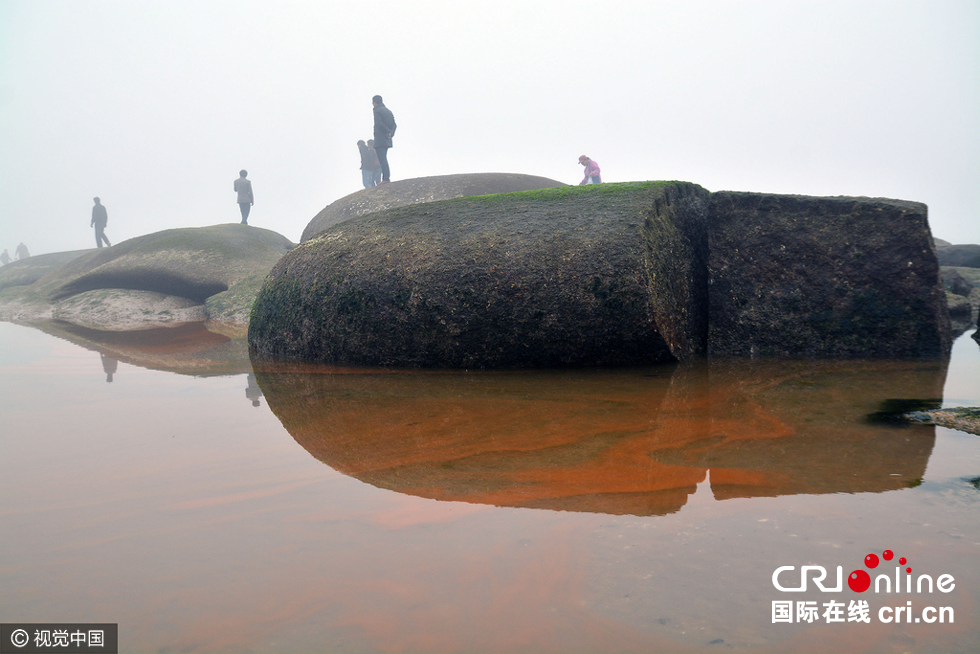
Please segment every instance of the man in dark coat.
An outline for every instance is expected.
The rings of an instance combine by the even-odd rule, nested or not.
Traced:
[[[107,212],[104,206],[100,204],[100,197],[95,197],[90,226],[94,226],[95,230],[95,235],[97,247],[101,248],[103,240],[106,246],[111,246],[109,239],[105,236],[104,231],[107,224]]]
[[[382,175],[382,183],[390,182],[390,172],[387,157],[387,151],[393,145],[392,138],[397,127],[392,112],[384,105],[381,95],[375,95],[372,99],[374,118],[374,147],[381,165]]]

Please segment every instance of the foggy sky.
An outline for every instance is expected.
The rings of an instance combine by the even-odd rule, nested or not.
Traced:
[[[934,235],[956,243],[980,243],[980,3],[974,1],[718,2],[594,2],[370,2],[105,2],[0,0],[0,249],[25,242],[34,254],[94,247],[91,197],[100,196],[110,215],[106,232],[113,243],[158,230],[240,221],[232,184],[241,168],[248,169],[257,201],[248,222],[298,240],[308,221],[327,204],[361,188],[356,140],[372,138],[371,96],[381,93],[399,125],[389,157],[393,179],[468,172],[518,172],[576,184],[581,178],[580,153],[599,161],[605,181],[684,179],[714,190],[891,197],[926,202]]]

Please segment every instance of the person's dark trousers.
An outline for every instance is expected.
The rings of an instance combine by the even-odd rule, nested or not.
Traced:
[[[387,159],[387,153],[388,147],[380,146],[375,145],[375,147],[382,170],[382,181],[386,182],[390,182],[390,171]]]
[[[95,226],[95,235],[97,247],[102,248],[102,243],[104,240],[106,247],[111,246],[109,239],[105,236],[104,231],[104,227]]]
[[[239,203],[240,208],[241,212],[242,218],[241,224],[248,224],[247,221],[250,211],[250,203]]]

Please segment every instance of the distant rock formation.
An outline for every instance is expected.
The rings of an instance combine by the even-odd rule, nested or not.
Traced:
[[[271,272],[255,303],[248,340],[255,356],[348,365],[479,368],[640,364],[689,358],[707,352],[714,355],[801,357],[943,357],[950,351],[950,323],[924,204],[865,198],[821,198],[726,192],[711,194],[696,185],[678,182],[648,182],[560,188],[403,206],[336,223],[283,258]]]
[[[941,266],[959,267],[980,268],[980,245],[972,244],[961,245],[941,244],[937,243],[937,255]]]
[[[309,240],[335,224],[351,218],[405,205],[479,195],[506,193],[564,186],[561,182],[537,176],[507,173],[476,173],[435,176],[402,180],[359,191],[344,197],[327,206],[312,219],[302,234],[301,243]]]
[[[0,268],[0,290],[20,286],[30,286],[46,275],[55,271],[79,257],[95,252],[95,249],[36,255],[28,258],[13,262]]]
[[[942,356],[950,351],[950,326],[939,268],[923,204],[896,200],[847,197],[815,197],[726,192],[712,194],[708,234],[710,255],[709,353],[713,355],[837,357],[881,357]]]
[[[52,266],[31,284],[4,289],[0,297],[0,319],[25,321],[55,319],[94,329],[147,329],[163,325],[208,320],[236,324],[246,324],[256,294],[268,271],[293,245],[278,233],[234,223],[200,228],[172,229],[128,240],[112,247],[62,255],[68,261],[60,266]]]

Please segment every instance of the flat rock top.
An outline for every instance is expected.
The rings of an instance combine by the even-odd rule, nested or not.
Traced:
[[[316,236],[331,226],[351,218],[401,206],[469,196],[507,193],[565,186],[566,184],[547,178],[529,175],[508,173],[476,173],[426,177],[397,181],[362,190],[344,197],[327,206],[313,218],[304,231],[300,241],[304,242]]]

